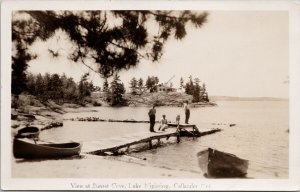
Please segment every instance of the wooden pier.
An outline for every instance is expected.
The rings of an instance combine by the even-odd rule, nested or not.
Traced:
[[[187,124],[176,125],[175,127],[170,123],[170,128],[165,131],[153,132],[144,132],[116,137],[104,139],[100,141],[83,142],[82,152],[90,154],[98,155],[102,155],[119,154],[123,152],[128,152],[131,146],[142,144],[147,144],[149,149],[153,148],[153,144],[159,146],[163,139],[168,140],[172,137],[175,138],[175,142],[180,143],[180,137],[183,136],[198,137],[204,135],[211,134],[222,130],[219,129],[210,129],[206,131],[200,132],[195,125]]]
[[[150,150],[153,146],[154,142],[158,144],[160,143],[162,139],[170,140],[169,139],[169,138],[174,137],[176,140],[176,142],[180,142],[180,137],[179,132],[173,132],[166,131],[164,132],[157,132],[153,133],[149,132],[145,132],[128,135],[120,136],[121,137],[110,138],[100,141],[88,142],[83,144],[83,147],[82,152],[86,152],[86,153],[98,155],[113,154],[119,154],[122,149],[128,152],[130,147],[135,145],[145,143],[143,144],[148,144]]]

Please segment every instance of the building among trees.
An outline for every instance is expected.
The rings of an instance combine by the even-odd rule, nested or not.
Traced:
[[[157,86],[157,92],[175,92],[178,90],[176,88],[172,88],[171,86],[161,84]]]

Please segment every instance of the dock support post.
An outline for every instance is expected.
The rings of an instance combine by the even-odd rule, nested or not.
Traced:
[[[160,138],[158,138],[157,142],[157,146],[160,146]]]
[[[195,138],[195,136],[196,132],[195,134],[196,130],[195,132],[196,129],[194,124],[192,132],[193,134],[193,141]]]
[[[149,140],[149,148],[152,149],[152,140]]]
[[[177,143],[181,142],[180,141],[180,134],[178,134],[177,137]]]

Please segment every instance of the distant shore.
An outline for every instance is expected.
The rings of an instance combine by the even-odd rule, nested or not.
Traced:
[[[210,99],[213,101],[287,101],[290,99],[288,98],[284,98],[268,97],[242,97],[226,96],[210,96]]]
[[[63,126],[63,119],[62,115],[69,112],[76,113],[92,111],[94,106],[92,103],[88,103],[84,106],[78,104],[70,103],[66,103],[59,105],[54,102],[50,100],[45,102],[41,102],[33,96],[23,94],[19,96],[19,106],[12,109],[11,119],[12,135],[13,136],[17,133],[18,129],[29,125],[38,127],[41,130],[52,128],[59,126]],[[145,93],[142,95],[135,95],[127,94],[125,95],[126,103],[120,106],[139,107],[143,106],[148,108],[154,104],[158,106],[163,106],[182,107],[183,101],[190,101],[190,107],[199,107],[216,106],[216,104],[211,102],[205,102],[191,103],[192,96],[182,93]],[[109,104],[103,101],[103,97],[95,96],[96,95],[92,96],[92,101],[96,101],[102,105],[99,106],[109,106]]]

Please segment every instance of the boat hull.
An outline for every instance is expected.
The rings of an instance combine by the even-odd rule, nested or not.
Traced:
[[[206,150],[198,153],[197,155],[200,168],[205,172],[206,172],[208,177],[217,178],[224,178],[241,177],[245,177],[247,173],[249,163],[248,160],[241,159],[234,155],[229,153],[225,153],[220,151],[209,148],[209,149]]]
[[[46,144],[36,144],[28,142],[18,139],[14,139],[13,144],[13,154],[15,158],[24,158],[28,159],[41,158],[56,158],[67,157],[77,155],[79,155],[81,150],[81,144],[79,143],[74,142],[68,143]]]
[[[35,127],[25,127],[21,129],[20,129],[17,134],[16,137],[19,138],[38,138],[40,133],[40,132],[39,128]]]

